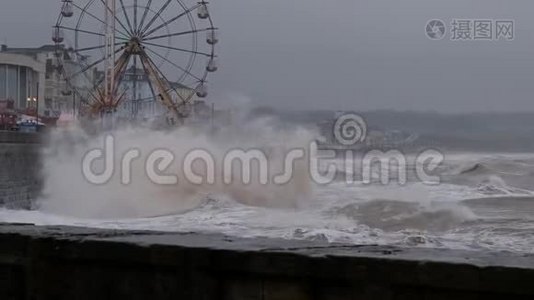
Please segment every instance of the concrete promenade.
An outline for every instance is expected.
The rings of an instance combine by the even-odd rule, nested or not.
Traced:
[[[534,299],[534,255],[528,255],[424,249],[407,249],[383,246],[334,245],[326,243],[264,239],[243,239],[213,234],[124,231],[63,227],[38,227],[28,224],[2,224],[0,228],[0,299],[201,299],[266,300],[285,299],[289,300],[316,299],[320,300],[363,299],[375,300],[388,299]]]

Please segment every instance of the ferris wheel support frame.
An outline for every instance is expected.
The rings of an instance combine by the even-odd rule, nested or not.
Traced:
[[[97,102],[93,107],[93,112],[103,111],[108,114],[112,113],[114,108],[118,106],[123,99],[123,95],[119,96],[118,93],[119,84],[118,86],[119,79],[124,73],[132,56],[136,55],[139,56],[142,66],[148,76],[148,80],[157,88],[159,99],[176,117],[180,123],[185,116],[178,109],[187,102],[186,99],[180,99],[183,101],[178,105],[175,104],[168,92],[170,88],[162,79],[162,77],[157,70],[157,68],[136,39],[134,39],[128,42],[128,43],[119,59],[113,62],[114,67],[113,72],[106,80],[110,84],[109,89],[107,83],[104,90],[99,92],[101,95],[102,100]]]
[[[102,102],[92,108],[96,111],[103,111],[109,116],[120,103],[123,97],[118,95],[118,87],[119,77],[125,72],[129,61],[132,55],[138,55],[142,65],[148,75],[148,79],[157,89],[159,93],[159,99],[176,117],[179,122],[183,122],[184,115],[180,113],[178,107],[173,103],[172,98],[168,93],[169,87],[167,87],[156,70],[157,69],[143,49],[135,39],[130,40],[125,50],[117,62],[116,57],[115,44],[116,26],[116,0],[106,0],[105,27],[105,54],[106,58],[105,65],[105,84]]]
[[[115,69],[115,53],[114,44],[115,46],[116,18],[116,0],[106,0],[105,25],[105,54],[106,58],[105,65],[105,80],[104,103],[108,109],[112,108],[115,101],[115,76],[116,78]]]

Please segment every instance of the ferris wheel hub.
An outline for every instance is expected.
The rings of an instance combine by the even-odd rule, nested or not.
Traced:
[[[143,49],[143,48],[141,45],[140,39],[136,37],[132,37],[126,44],[126,51],[132,55],[139,55],[142,53]]]

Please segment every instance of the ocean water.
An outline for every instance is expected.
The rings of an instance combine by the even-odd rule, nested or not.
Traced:
[[[328,184],[317,184],[307,179],[308,169],[302,168],[292,181],[283,186],[197,186],[179,185],[170,189],[134,181],[133,186],[124,186],[112,181],[108,185],[94,186],[76,177],[80,153],[84,153],[90,143],[86,141],[78,148],[59,146],[58,142],[47,152],[45,193],[33,211],[0,209],[0,222],[33,223],[39,225],[68,225],[100,228],[187,232],[221,233],[238,237],[266,237],[323,241],[350,244],[396,245],[403,247],[425,247],[534,253],[534,154],[478,153],[470,152],[445,154],[445,160],[436,172],[441,178],[440,184],[426,184],[411,176],[406,184],[401,185],[394,182],[385,185],[376,180],[369,184],[361,181],[348,184],[343,180],[342,171],[336,180]],[[161,134],[142,135],[142,144],[161,147],[161,141],[188,139],[189,144],[195,142],[189,132],[181,132],[178,137]],[[137,130],[120,134],[124,148],[140,143]],[[277,139],[259,138],[254,142],[280,140],[298,142],[296,136],[303,136],[303,132],[289,132],[285,138],[277,132]],[[208,149],[221,148],[223,143],[201,139],[195,141]],[[236,140],[223,139],[225,143],[235,144]],[[271,148],[281,146],[269,144]]]

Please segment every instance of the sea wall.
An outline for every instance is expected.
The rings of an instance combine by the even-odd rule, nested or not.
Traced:
[[[380,246],[335,245],[318,242],[312,242],[260,239],[240,239],[221,235],[105,230],[64,227],[40,227],[22,224],[0,224],[0,299],[159,299],[298,300],[310,299],[325,300],[360,299],[378,300],[383,299],[534,299],[534,255],[422,249],[408,249]]]
[[[40,152],[42,134],[38,133],[26,133],[6,131],[0,131],[0,206],[11,208],[27,208],[31,206],[31,202],[38,194],[41,187],[39,150]]]

